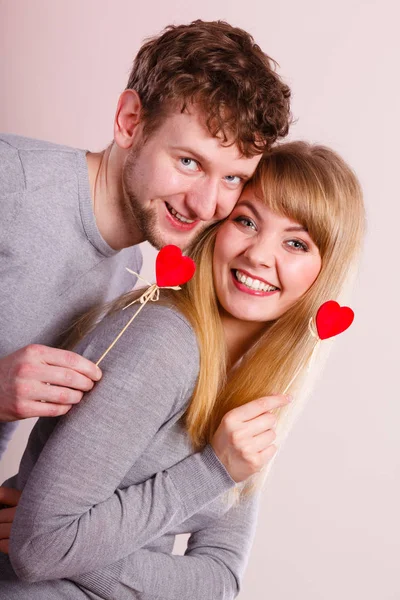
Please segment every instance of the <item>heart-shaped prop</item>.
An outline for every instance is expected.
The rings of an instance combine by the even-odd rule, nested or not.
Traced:
[[[352,309],[346,306],[342,307],[335,301],[330,300],[321,305],[316,314],[316,326],[319,338],[322,339],[327,339],[345,331],[352,323],[354,318],[354,313]]]
[[[183,256],[180,248],[174,245],[167,245],[160,250],[156,259],[156,282],[159,287],[169,287],[178,286],[187,282],[193,277],[196,266],[194,262],[191,258]]]

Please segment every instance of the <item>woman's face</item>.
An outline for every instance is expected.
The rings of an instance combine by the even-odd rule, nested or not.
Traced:
[[[321,259],[319,250],[306,230],[298,223],[273,212],[258,199],[249,185],[244,191],[230,216],[222,225],[217,233],[213,259],[213,269],[214,283],[219,302],[225,312],[239,320],[245,321],[264,322],[276,319],[286,312],[310,287],[316,279],[321,269]]]

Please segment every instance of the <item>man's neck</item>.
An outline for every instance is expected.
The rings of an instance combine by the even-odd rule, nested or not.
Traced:
[[[98,153],[87,152],[86,157],[88,169],[93,211],[97,226],[103,238],[113,249],[118,250],[144,241],[141,233],[137,226],[125,209],[125,201],[122,181],[123,157],[122,151],[113,145]]]

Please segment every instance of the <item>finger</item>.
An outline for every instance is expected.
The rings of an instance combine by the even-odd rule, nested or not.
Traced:
[[[90,390],[93,388],[94,384],[93,380],[72,369],[50,366],[52,365],[45,365],[37,369],[37,379],[41,382],[62,387],[66,387],[85,392]]]
[[[274,430],[270,429],[270,430],[264,432],[260,434],[253,437],[251,444],[251,449],[254,451],[260,452],[266,449],[273,443],[276,438],[276,434]]]
[[[7,539],[10,537],[11,529],[11,523],[0,523],[0,539]]]
[[[53,364],[53,366],[59,366],[71,369],[95,381],[100,379],[102,374],[100,368],[98,367],[92,362],[76,353],[69,351],[56,349],[52,349],[52,353],[48,360],[46,360],[47,364]],[[55,364],[51,361],[55,358],[56,360]],[[54,350],[57,351],[54,356]]]
[[[283,395],[272,395],[270,396],[262,397],[249,402],[230,411],[231,414],[234,414],[236,419],[243,422],[250,420],[264,413],[279,407],[286,405],[290,402],[290,397]]]
[[[273,413],[267,412],[260,415],[250,420],[245,422],[243,426],[243,436],[257,436],[262,433],[273,428],[276,424],[277,418]]]
[[[0,540],[0,552],[4,553],[5,554],[9,554],[9,539],[3,539],[5,540]]]
[[[277,451],[277,447],[273,444],[269,446],[264,450],[259,453],[261,457],[261,459],[265,466],[272,458],[273,458]]]
[[[12,523],[15,515],[16,507],[13,507],[9,508],[0,510],[0,524],[7,523]]]
[[[4,486],[0,486],[0,502],[9,506],[17,506],[18,502],[22,492],[14,488],[9,488]]]
[[[83,395],[83,391],[76,390],[55,385],[48,385],[41,383],[35,385],[34,391],[31,394],[30,400],[37,401],[43,401],[56,404],[65,404],[70,405],[79,403]]]
[[[40,345],[32,345],[27,348],[27,352],[34,357],[39,358],[40,362],[55,366],[71,369],[84,375],[95,381],[99,380],[101,377],[101,370],[94,363],[74,352]]]
[[[64,415],[71,409],[72,405],[58,404],[48,402],[30,401],[25,405],[21,407],[21,413],[25,416],[22,418],[43,417],[56,417]]]

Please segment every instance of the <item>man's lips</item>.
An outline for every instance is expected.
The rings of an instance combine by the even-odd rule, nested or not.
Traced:
[[[187,231],[191,230],[196,226],[200,219],[191,220],[191,222],[185,222],[179,219],[177,214],[182,216],[165,201],[166,209],[166,214],[168,219],[170,223],[172,223],[174,227],[182,231]],[[174,211],[176,214],[174,214],[170,211]]]

